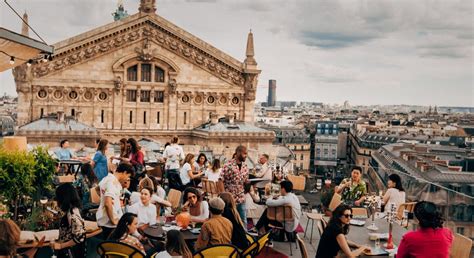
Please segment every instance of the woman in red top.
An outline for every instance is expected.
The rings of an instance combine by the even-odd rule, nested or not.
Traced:
[[[444,258],[449,258],[449,252],[453,239],[452,232],[448,229],[443,227],[444,220],[440,213],[438,212],[435,203],[423,201],[416,204],[414,210],[414,214],[419,222],[419,230],[409,232],[404,235],[399,246],[397,254],[397,258]]]

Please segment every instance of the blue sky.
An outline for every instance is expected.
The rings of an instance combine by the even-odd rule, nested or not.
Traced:
[[[473,9],[474,1],[396,0],[344,1],[288,0],[156,0],[158,14],[234,57],[244,61],[247,34],[250,28],[254,32],[256,61],[262,72],[256,99],[262,101],[266,100],[268,79],[277,79],[277,100],[317,101],[342,104],[346,99],[352,104],[407,104],[430,105],[474,106]],[[112,21],[111,13],[116,9],[117,0],[9,0],[19,12],[27,11],[32,25],[50,45]],[[1,1],[0,5],[1,11],[1,26],[14,31],[20,31],[21,22]],[[0,91],[14,94],[15,89],[10,70],[0,74]],[[137,12],[139,0],[124,0],[125,7],[130,14]]]

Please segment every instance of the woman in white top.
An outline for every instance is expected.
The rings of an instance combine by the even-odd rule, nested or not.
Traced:
[[[214,159],[212,165],[212,167],[207,169],[205,173],[205,178],[206,176],[209,181],[217,182],[219,180],[221,173],[220,159]]]
[[[151,196],[153,191],[150,187],[145,187],[140,191],[141,195],[140,197],[141,201],[136,203],[129,207],[128,212],[132,213],[137,215],[138,221],[138,226],[142,231],[149,226],[156,224],[157,210],[155,205],[151,203]]]
[[[388,189],[384,196],[383,197],[383,202],[385,205],[385,211],[391,210],[390,209],[392,204],[394,204],[397,210],[401,204],[405,203],[405,200],[406,194],[402,186],[400,176],[396,174],[392,174],[387,178],[389,178],[387,183]]]
[[[193,164],[194,159],[194,155],[189,153],[188,153],[185,158],[185,162],[180,172],[180,176],[183,186],[197,186],[198,183],[199,185],[198,179],[200,182],[200,178],[204,173],[205,172],[194,173],[191,164]]]
[[[203,200],[201,192],[197,188],[189,187],[184,190],[183,199],[183,205],[182,210],[190,213],[192,222],[203,222],[209,219],[209,206],[207,202]]]
[[[151,203],[153,204],[157,204],[166,207],[171,207],[171,203],[164,198],[166,198],[166,194],[163,188],[158,184],[157,183],[155,179],[151,177],[149,177],[146,174],[144,178],[140,180],[138,187],[138,192],[132,192],[130,198],[130,206],[131,206],[141,201],[141,190],[146,187],[147,187],[155,191],[156,189],[156,192],[152,193],[151,198]]]
[[[265,207],[266,206],[257,204],[260,200],[259,194],[255,192],[254,186],[249,183],[248,183],[244,185],[245,199],[245,203],[247,218],[253,218],[257,219],[261,217],[262,214],[265,209]]]

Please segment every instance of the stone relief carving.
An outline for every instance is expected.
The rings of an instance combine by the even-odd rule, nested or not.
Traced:
[[[99,53],[106,53],[120,47],[125,44],[144,38],[145,42],[142,48],[137,48],[136,51],[140,54],[140,58],[144,61],[152,61],[154,48],[151,45],[151,39],[162,47],[171,51],[200,66],[204,69],[209,71],[218,77],[237,85],[246,87],[243,72],[224,63],[221,60],[198,48],[193,46],[188,42],[149,21],[142,23],[132,31],[126,30],[111,37],[111,35],[105,35],[94,44],[87,43],[66,54],[60,53],[55,56],[56,60],[54,63],[46,63],[34,65],[33,74],[36,77],[41,77],[47,75],[48,73],[63,69],[70,65],[82,62],[93,57]],[[148,25],[152,23],[153,27]]]
[[[169,81],[169,93],[171,94],[175,94],[176,92],[177,84],[176,79],[172,78],[170,78]]]
[[[146,39],[144,42],[143,47],[141,48],[135,48],[135,50],[139,55],[139,60],[147,62],[151,62],[154,57],[154,55],[155,49],[152,49],[150,42]]]
[[[114,88],[117,93],[121,90],[123,86],[123,82],[121,77],[119,76],[118,75],[114,81]]]

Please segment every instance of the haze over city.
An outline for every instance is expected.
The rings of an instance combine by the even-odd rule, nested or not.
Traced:
[[[158,14],[239,60],[245,59],[246,36],[251,28],[255,41],[255,58],[262,72],[259,78],[257,101],[266,101],[268,79],[277,80],[277,100],[316,101],[341,104],[346,100],[355,105],[388,104],[403,104],[461,106],[474,106],[474,89],[472,48],[473,42],[473,1],[284,1],[162,0],[157,3]],[[111,14],[116,8],[117,0],[91,1],[52,0],[44,1],[30,1],[23,0],[10,3],[18,10],[27,12],[32,26],[45,40],[49,45],[113,21]],[[0,26],[19,32],[22,21],[2,5]],[[16,95],[14,81],[10,70],[1,73],[0,85],[2,94]],[[138,1],[124,0],[124,7],[130,14],[135,12]],[[34,34],[30,32],[30,37],[37,38]]]

